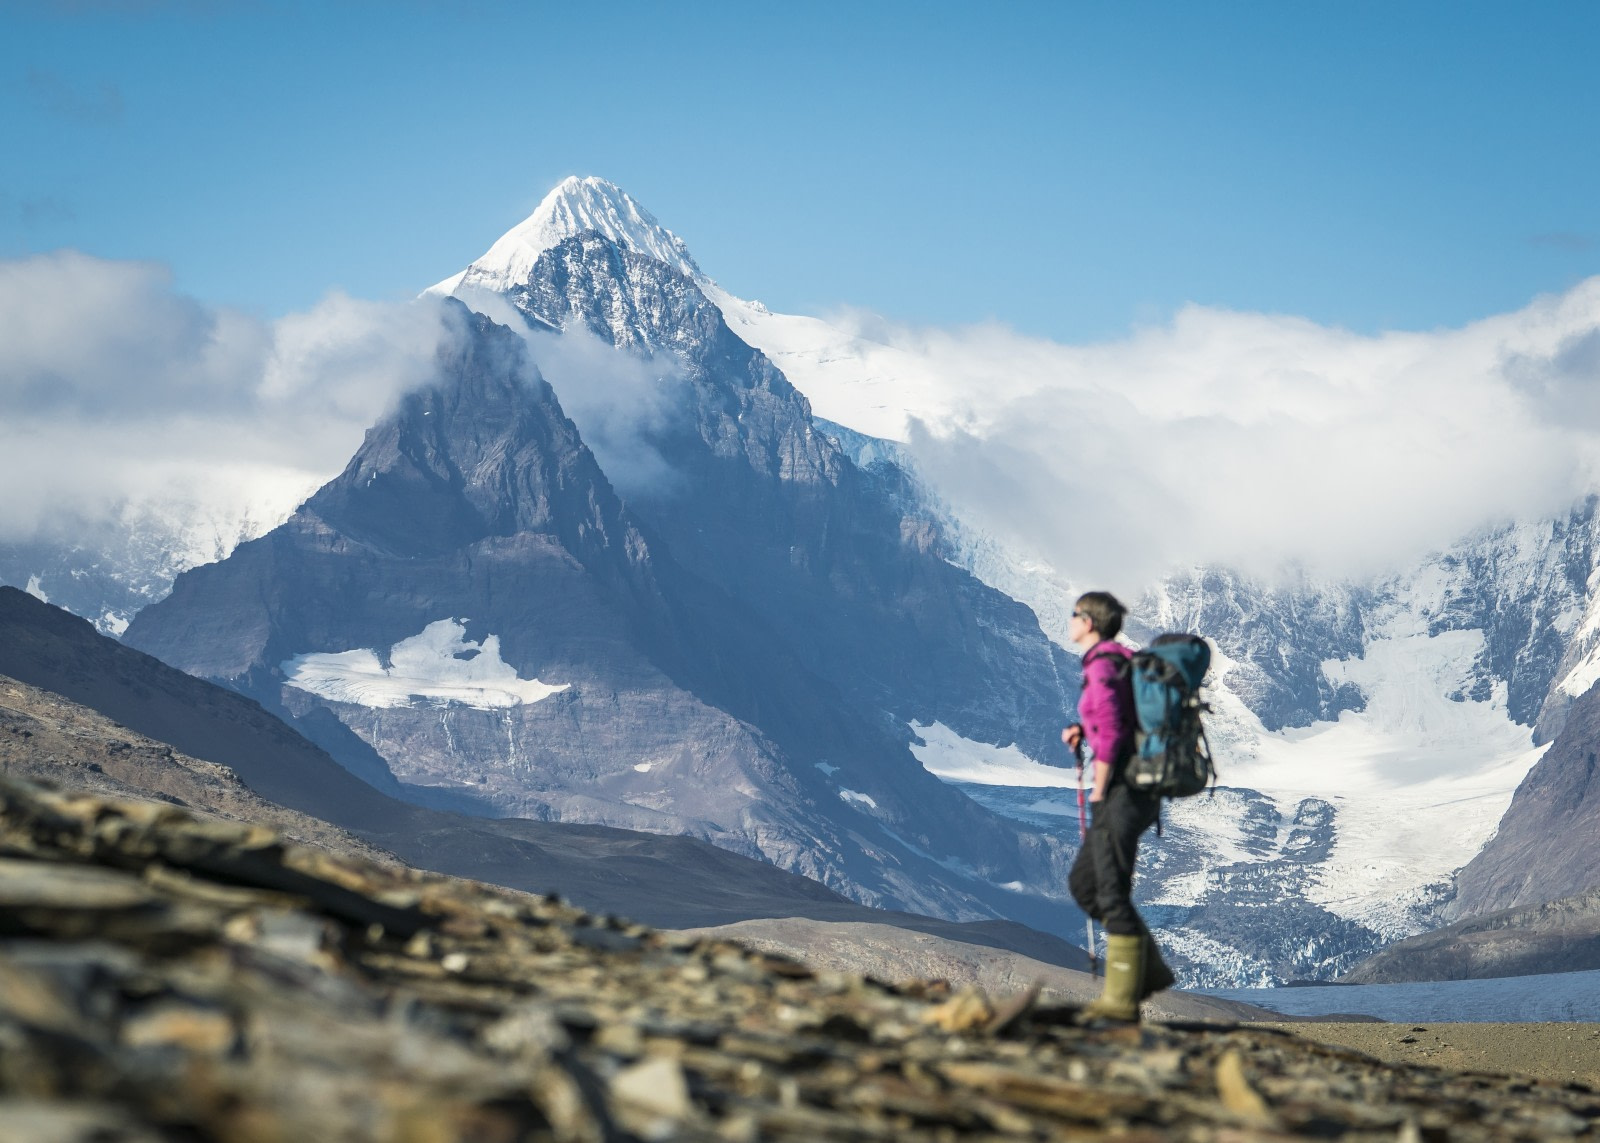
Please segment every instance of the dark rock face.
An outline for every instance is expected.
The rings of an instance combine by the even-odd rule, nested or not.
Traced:
[[[1478,915],[1396,943],[1357,965],[1340,982],[1355,984],[1471,979],[1583,971],[1600,968],[1600,893],[1592,892],[1535,906]]]
[[[0,779],[0,1112],[12,1137],[67,1139],[633,1140],[637,1139],[922,1140],[1123,1136],[1156,1139],[1338,1137],[1558,1138],[1586,1133],[1600,1114],[1596,1093],[1577,1087],[1391,1065],[1266,1029],[1219,1024],[1096,1030],[1074,1026],[1075,1007],[912,981],[898,987],[810,968],[725,941],[676,937],[586,915],[559,902],[332,856],[289,844],[260,826],[198,822],[175,808],[66,795]]]
[[[1493,838],[1475,858],[1457,874],[1457,896],[1452,915],[1463,918],[1575,896],[1600,885],[1600,855],[1591,842],[1600,832],[1600,785],[1597,781],[1597,753],[1600,749],[1600,688],[1594,688],[1572,703],[1562,731],[1520,784]]]
[[[691,571],[621,503],[546,384],[531,373],[517,335],[462,310],[462,339],[441,361],[441,384],[413,394],[373,430],[344,473],[316,494],[286,524],[223,561],[180,576],[170,597],[140,614],[125,639],[194,674],[227,681],[291,720],[343,762],[366,774],[379,758],[409,790],[429,786],[438,801],[494,813],[687,834],[812,877],[861,901],[968,919],[999,914],[1071,933],[1076,912],[1049,899],[1062,886],[1064,848],[985,812],[923,771],[906,749],[907,734],[870,716],[807,666],[758,610]],[[453,620],[462,639],[453,655],[434,648],[430,670],[457,671],[456,662],[494,654],[517,681],[538,680],[564,689],[535,701],[501,703],[391,693],[379,699],[291,684],[286,672],[298,656],[365,656],[369,678],[389,668],[396,645]],[[1033,894],[997,888],[1015,881]]]

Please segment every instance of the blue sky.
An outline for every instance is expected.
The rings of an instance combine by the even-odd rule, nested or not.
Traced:
[[[269,318],[310,307],[331,288],[374,300],[403,297],[463,267],[567,174],[599,174],[620,184],[686,240],[703,268],[735,293],[793,313],[857,305],[909,323],[1000,322],[1070,343],[1110,338],[1166,317],[1184,302],[1302,316],[1362,332],[1460,325],[1600,273],[1600,5],[1589,3],[803,4],[7,3],[0,15],[0,258],[65,248],[168,264],[182,292]]]

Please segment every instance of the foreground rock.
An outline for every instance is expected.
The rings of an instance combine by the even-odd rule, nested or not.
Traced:
[[[722,926],[682,930],[682,935],[728,939],[753,949],[802,961],[812,968],[889,980],[911,978],[942,979],[955,989],[972,986],[992,995],[1039,989],[1041,1000],[1053,1004],[1082,1005],[1099,993],[1103,981],[1088,972],[1044,962],[1016,952],[988,948],[898,926],[855,921],[828,922],[799,917],[755,919]],[[1165,991],[1145,1004],[1145,1016],[1157,1019],[1253,1021],[1282,1019],[1281,1014],[1243,1003],[1178,991]]]
[[[584,914],[557,901],[297,847],[262,827],[197,819],[173,807],[111,800],[0,780],[0,1133],[36,1139],[373,1139],[454,1140],[1079,1138],[1107,1130],[1132,1139],[1358,1138],[1543,1139],[1586,1133],[1600,1113],[1600,1097],[1586,1090],[1402,1067],[1259,1028],[1189,1025],[1087,1031],[1071,1025],[1072,1009],[822,973],[724,941],[674,937]]]

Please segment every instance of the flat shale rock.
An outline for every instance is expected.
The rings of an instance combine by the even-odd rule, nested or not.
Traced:
[[[1078,1028],[1072,1008],[924,983],[890,986],[865,978],[823,973],[722,940],[673,937],[544,898],[301,848],[260,827],[200,820],[180,810],[0,780],[0,1140],[454,1141],[1091,1139],[1226,1141],[1307,1138],[1409,1140],[1551,1139],[1593,1134],[1600,1096],[1584,1088],[1393,1065],[1268,1029],[1214,1023]]]

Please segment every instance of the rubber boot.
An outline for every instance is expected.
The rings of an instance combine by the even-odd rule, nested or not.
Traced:
[[[1082,1010],[1081,1017],[1084,1021],[1101,1020],[1135,1024],[1139,1019],[1140,990],[1144,971],[1145,936],[1138,934],[1124,936],[1108,934],[1105,962],[1105,983],[1103,993]]]
[[[1146,933],[1143,937],[1143,969],[1138,999],[1143,1000],[1156,993],[1171,987],[1175,982],[1175,976],[1162,958],[1153,937]]]

